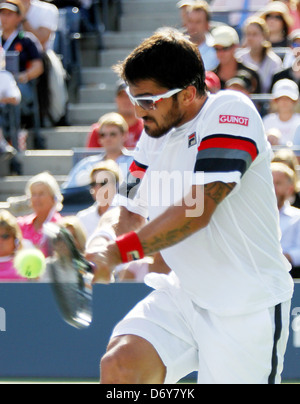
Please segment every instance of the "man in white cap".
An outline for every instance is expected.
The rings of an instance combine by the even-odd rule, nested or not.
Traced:
[[[299,98],[299,92],[298,85],[291,80],[284,79],[279,81],[274,85],[272,93],[274,102],[276,106],[277,112],[268,115],[263,119],[266,132],[267,131],[273,128],[278,128],[281,132],[282,135],[281,140],[281,144],[291,146],[293,145],[296,131],[300,124],[300,114],[296,113],[296,108]]]
[[[238,71],[244,70],[250,73],[252,78],[253,88],[253,92],[257,94],[261,93],[261,89],[260,80],[257,72],[244,65],[236,59],[235,53],[240,44],[240,40],[237,32],[232,28],[228,26],[221,26],[216,28],[212,32],[214,42],[214,46],[219,60],[219,65],[214,71],[220,79],[222,88],[224,90],[226,82],[227,82],[236,76]]]

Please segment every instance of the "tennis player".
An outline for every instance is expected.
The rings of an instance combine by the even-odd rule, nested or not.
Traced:
[[[145,131],[138,145],[131,169],[131,179],[136,179],[140,186],[128,186],[127,193],[118,197],[118,208],[111,213],[89,245],[87,258],[97,265],[95,282],[109,283],[112,273],[117,265],[160,252],[171,271],[170,275],[149,274],[145,282],[155,290],[134,308],[114,329],[107,351],[101,362],[101,384],[175,383],[191,372],[198,371],[198,382],[205,384],[271,384],[280,383],[289,331],[289,317],[293,286],[289,264],[283,255],[280,245],[279,220],[270,166],[271,153],[264,132],[262,121],[253,103],[245,96],[237,92],[225,91],[213,96],[206,92],[205,73],[201,56],[193,44],[176,30],[164,29],[143,42],[117,69],[128,84],[128,93],[136,108],[136,115],[144,121]],[[166,182],[160,180],[170,177],[169,200],[158,196],[165,190]],[[180,175],[183,185],[178,187]],[[172,186],[174,177],[176,186]]]

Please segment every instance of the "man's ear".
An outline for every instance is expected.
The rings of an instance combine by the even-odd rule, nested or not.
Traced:
[[[183,90],[181,94],[182,100],[182,101],[184,104],[184,105],[188,106],[192,103],[193,103],[197,95],[197,89],[193,86],[188,86],[187,88]]]

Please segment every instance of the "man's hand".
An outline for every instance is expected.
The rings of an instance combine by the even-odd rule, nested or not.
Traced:
[[[86,252],[86,259],[95,265],[95,274],[94,278],[93,283],[99,283],[108,284],[111,282],[112,274],[115,268],[122,263],[120,254],[119,250],[117,246],[114,242],[103,244],[101,249],[98,248],[96,252],[90,251]]]

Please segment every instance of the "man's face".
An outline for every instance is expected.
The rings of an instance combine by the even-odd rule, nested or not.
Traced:
[[[102,126],[99,130],[99,138],[102,145],[106,151],[107,153],[111,153],[121,151],[124,146],[125,136],[117,125],[102,125]]]
[[[297,103],[290,98],[286,96],[284,96],[275,100],[275,102],[277,106],[279,112],[283,112],[292,113],[296,110],[295,109]]]
[[[172,129],[181,125],[184,120],[185,112],[180,105],[179,96],[176,100],[172,97],[167,99],[163,99],[156,104],[155,105],[155,109],[151,110],[145,110],[139,106],[135,105],[135,109],[137,117],[143,119],[146,133],[153,138],[159,138],[167,134]],[[173,89],[170,89],[161,87],[151,80],[142,80],[134,84],[130,84],[129,87],[130,92],[133,97],[141,97],[162,95]]]
[[[190,37],[192,42],[197,44],[200,41],[202,41],[204,35],[208,32],[209,28],[209,25],[206,14],[204,11],[192,11],[188,14],[187,25],[187,31]]]
[[[9,10],[3,9],[0,13],[0,17],[2,28],[7,31],[17,28],[20,23],[21,23],[22,17],[15,12]]]
[[[91,193],[94,199],[97,203],[99,207],[105,207],[110,206],[116,194],[117,190],[117,182],[115,177],[112,172],[106,171],[99,171],[94,174],[93,178],[93,182],[91,190]]]
[[[275,188],[276,197],[277,197],[278,206],[281,207],[284,205],[285,201],[289,199],[293,194],[294,190],[294,186],[293,185],[287,176],[283,173],[279,171],[273,171],[273,180]]]

